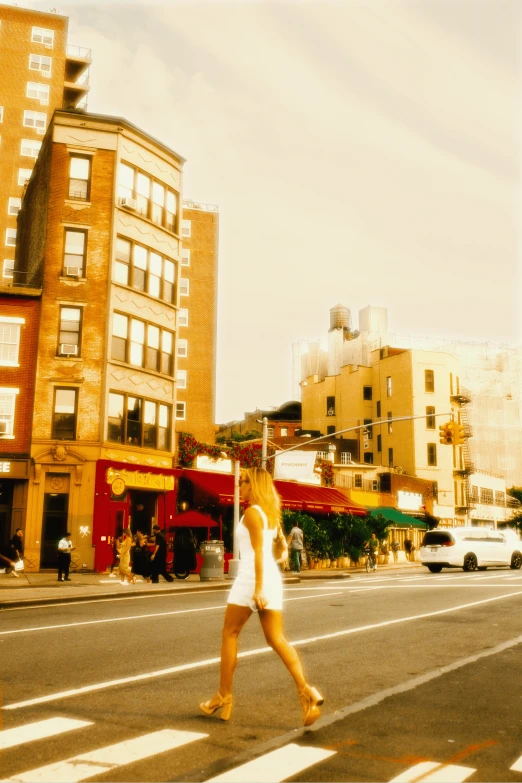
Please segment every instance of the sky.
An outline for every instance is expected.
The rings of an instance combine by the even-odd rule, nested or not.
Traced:
[[[55,7],[69,18],[69,43],[92,49],[90,111],[123,116],[185,157],[183,198],[218,205],[220,216],[216,421],[240,419],[246,411],[279,405],[291,398],[291,343],[326,336],[330,308],[340,303],[350,308],[355,328],[359,310],[369,304],[388,308],[390,330],[403,334],[518,344],[522,343],[520,236],[521,41],[522,3],[516,0],[326,0],[249,2],[121,0],[70,0]],[[19,2],[20,6],[49,11],[49,2]]]

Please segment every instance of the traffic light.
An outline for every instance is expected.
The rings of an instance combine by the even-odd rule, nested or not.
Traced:
[[[449,421],[439,427],[440,443],[446,445],[453,445],[455,442],[455,437],[456,425],[454,421]]]
[[[454,432],[454,436],[453,443],[456,445],[461,445],[465,443],[466,437],[463,425],[459,424],[456,424]]]

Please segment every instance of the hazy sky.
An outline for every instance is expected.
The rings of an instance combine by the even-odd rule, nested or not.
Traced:
[[[133,2],[72,0],[57,6],[58,12],[70,16],[69,43],[93,48],[89,110],[124,116],[186,157],[184,197],[220,206],[217,417],[220,422],[242,417],[244,411],[282,403],[291,397],[291,342],[326,335],[330,307],[340,302],[351,309],[356,327],[358,310],[368,304],[388,307],[390,328],[403,333],[519,343],[521,339],[520,208],[520,38],[522,3],[518,0],[364,0],[289,2]],[[49,2],[22,2],[18,4],[49,11]]]

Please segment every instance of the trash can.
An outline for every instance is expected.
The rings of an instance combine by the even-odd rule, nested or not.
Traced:
[[[200,571],[200,581],[216,581],[224,579],[224,541],[212,540],[209,541],[203,541],[200,546],[200,552],[203,558],[203,562]]]

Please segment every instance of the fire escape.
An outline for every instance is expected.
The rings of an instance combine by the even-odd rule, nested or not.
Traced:
[[[459,479],[464,488],[463,497],[455,498],[455,512],[467,515],[472,510],[477,499],[473,497],[470,484],[469,477],[475,470],[472,460],[469,444],[469,439],[472,435],[472,431],[470,423],[468,406],[471,402],[471,393],[466,389],[459,386],[455,394],[451,394],[450,398],[453,403],[458,403],[459,407],[458,421],[464,429],[465,441],[460,447],[460,454],[456,455],[455,466],[453,472],[454,477]]]

